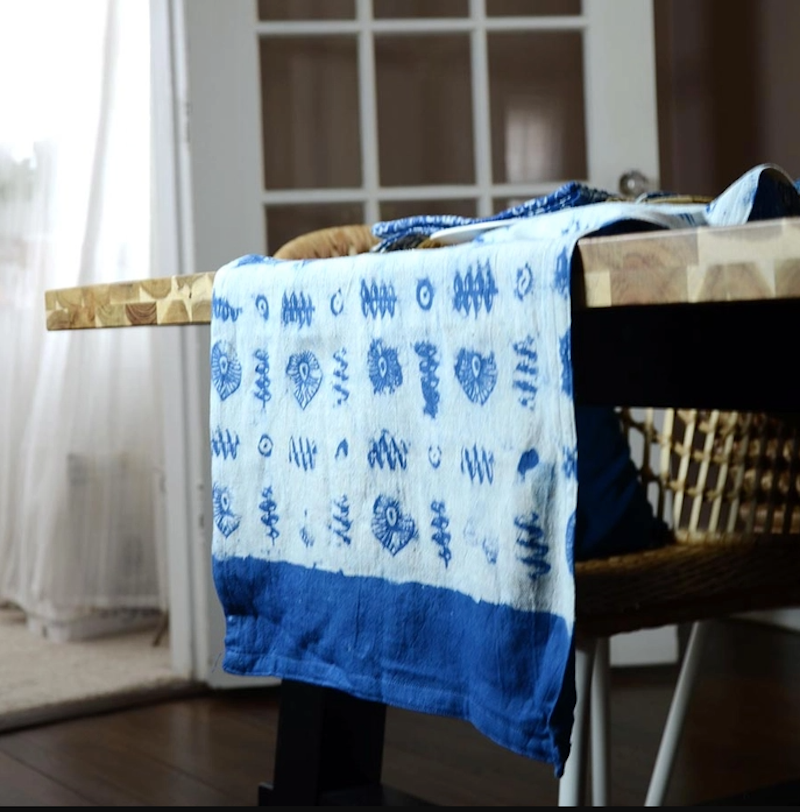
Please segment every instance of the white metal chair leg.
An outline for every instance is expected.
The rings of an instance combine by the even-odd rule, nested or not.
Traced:
[[[683,727],[693,686],[696,680],[703,644],[710,627],[709,621],[693,623],[673,697],[659,747],[644,806],[662,806],[671,775],[678,743]]]
[[[559,781],[558,794],[558,806],[584,806],[586,791],[588,730],[590,710],[590,692],[596,645],[595,639],[581,641],[576,640],[575,651],[576,702],[570,754],[566,762],[564,773]]]
[[[607,806],[609,802],[610,784],[610,700],[609,658],[610,648],[609,638],[605,637],[597,640],[591,688],[591,754],[592,806]]]

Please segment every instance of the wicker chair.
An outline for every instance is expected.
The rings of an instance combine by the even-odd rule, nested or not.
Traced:
[[[284,244],[274,253],[274,257],[284,259],[304,259],[349,256],[366,252],[379,242],[373,235],[370,226],[363,224],[351,224],[349,225],[330,227],[304,234]]]
[[[576,563],[576,704],[572,751],[559,786],[559,806],[581,805],[586,801],[590,734],[592,804],[607,805],[609,792],[609,638],[615,634],[676,624],[692,624],[645,803],[649,807],[663,803],[702,647],[712,619],[750,611],[800,605],[800,471],[798,425],[768,414],[674,409],[618,409],[642,483],[655,510],[671,529],[670,543],[658,549]],[[350,255],[367,251],[377,243],[368,226],[360,224],[324,229],[304,234],[276,250],[274,257],[289,259]]]
[[[608,796],[608,641],[613,634],[688,622],[692,626],[645,802],[648,807],[663,803],[705,636],[710,630],[709,620],[750,611],[800,605],[800,537],[800,460],[798,456],[798,430],[794,424],[766,414],[672,409],[618,410],[642,482],[657,513],[671,528],[672,543],[659,549],[581,562],[576,565],[576,675],[578,695],[572,753],[560,785],[559,805],[578,805],[585,796],[586,738],[590,727],[594,803],[605,803]]]

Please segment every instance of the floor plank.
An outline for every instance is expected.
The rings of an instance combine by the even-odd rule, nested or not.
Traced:
[[[79,806],[90,805],[82,796],[69,790],[51,777],[23,764],[16,758],[0,752],[0,804],[4,806],[60,806],[64,805]]]

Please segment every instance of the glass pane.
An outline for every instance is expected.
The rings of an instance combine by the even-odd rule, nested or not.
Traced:
[[[361,185],[361,144],[360,140],[357,47],[356,38],[348,36],[315,37],[263,38],[260,44],[262,103],[262,125],[264,152],[264,184],[266,189],[337,187],[352,187]]]
[[[548,32],[544,33],[495,33],[488,37],[493,176],[494,182],[518,183],[581,179],[586,177],[586,140],[584,110],[582,38],[580,32]]]
[[[388,201],[380,204],[380,215],[382,220],[392,220],[419,215],[435,215],[450,214],[465,217],[477,217],[476,203],[475,199],[461,199],[459,200],[434,200],[412,201]]]
[[[327,227],[351,224],[359,224],[365,222],[362,203],[328,203],[295,205],[271,206],[266,207],[267,254],[272,254],[289,241],[303,234]]]
[[[465,35],[430,36],[417,37],[378,36],[375,43],[380,173],[381,184],[389,186],[458,183],[474,182],[470,53],[469,37]]]
[[[355,15],[355,0],[291,0],[258,0],[258,12],[259,20],[301,20],[324,19],[353,19]]]
[[[487,0],[486,4],[487,16],[563,16],[579,15],[583,12],[581,0]]]
[[[434,18],[463,17],[468,14],[468,0],[374,0],[374,18]]]

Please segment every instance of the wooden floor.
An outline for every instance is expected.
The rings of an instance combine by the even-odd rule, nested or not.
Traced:
[[[0,805],[86,805],[255,806],[258,784],[272,777],[279,688],[215,692],[0,735]],[[718,623],[704,657],[668,799],[668,805],[695,805],[768,785],[800,778],[800,636],[746,621]],[[556,781],[549,766],[521,758],[491,743],[464,722],[389,709],[384,757],[384,783],[438,805],[553,806],[557,798]],[[674,667],[614,671],[612,679],[613,805],[641,806],[675,674]]]

